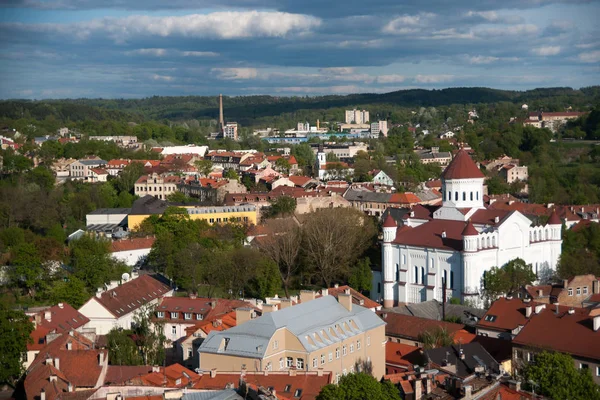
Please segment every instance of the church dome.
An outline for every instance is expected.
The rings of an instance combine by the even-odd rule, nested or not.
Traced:
[[[467,179],[484,178],[483,174],[465,150],[461,149],[456,155],[442,174],[442,178],[446,180],[459,179]]]

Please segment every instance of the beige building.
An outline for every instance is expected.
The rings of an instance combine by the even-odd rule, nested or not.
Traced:
[[[499,175],[509,184],[519,181],[526,181],[528,178],[528,166],[520,166],[513,164],[509,164],[502,167],[499,171]]]
[[[263,305],[263,316],[245,321],[237,321],[237,326],[222,332],[212,331],[199,348],[199,365],[202,370],[238,371],[245,367],[249,371],[315,371],[320,370],[332,372],[337,382],[342,375],[354,372],[362,362],[371,362],[374,377],[380,379],[385,373],[385,322],[369,309],[353,304],[351,294],[338,294],[338,300],[332,296],[325,296],[315,299],[315,292],[304,290],[301,294],[301,304],[293,306],[291,301],[281,302],[279,311],[277,305]]]
[[[355,110],[345,110],[345,122],[348,124],[365,124],[370,121],[369,111],[363,110],[359,110],[353,109]]]
[[[134,189],[135,195],[142,197],[146,195],[150,195],[162,200],[164,200],[171,194],[177,191],[177,185],[181,180],[180,176],[171,175],[165,176],[154,173],[151,175],[145,175],[140,177],[136,182]]]

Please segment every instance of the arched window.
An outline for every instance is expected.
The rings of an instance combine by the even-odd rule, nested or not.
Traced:
[[[462,196],[463,201],[466,201],[466,192],[464,192],[463,191]]]
[[[450,271],[450,288],[453,289],[454,289],[454,275],[453,271]]]
[[[490,246],[491,244],[490,237],[488,237],[487,240],[487,246],[488,248],[492,246]]]
[[[417,284],[418,282],[418,268],[416,265],[414,268],[414,283]]]
[[[421,284],[425,285],[425,268],[423,267],[421,267]]]
[[[473,201],[473,193],[471,190],[470,195],[470,200]]]
[[[455,191],[455,201],[458,201],[459,196],[458,191]]]
[[[479,193],[477,190],[476,195],[476,200],[479,200]]]

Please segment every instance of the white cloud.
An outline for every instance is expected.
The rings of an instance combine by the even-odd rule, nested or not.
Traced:
[[[391,74],[389,75],[381,75],[377,77],[376,78],[376,82],[381,84],[400,83],[405,81],[406,77],[401,75],[395,74]]]
[[[175,80],[175,78],[171,76],[155,74],[152,77],[153,80],[158,81],[167,82],[171,82]]]
[[[255,79],[258,77],[258,73],[257,69],[253,68],[214,68],[210,71],[215,74],[218,79],[225,80],[244,80]]]
[[[180,53],[185,57],[215,57],[219,56],[219,53],[213,52],[192,51],[184,51]]]
[[[386,33],[401,35],[419,32],[425,26],[429,24],[436,15],[431,13],[422,13],[415,15],[404,15],[391,20],[383,28],[383,32]]]
[[[283,37],[290,34],[308,32],[321,24],[321,19],[309,15],[264,11],[228,11],[205,14],[194,14],[179,16],[161,16],[133,15],[122,18],[111,17],[67,24],[37,24],[7,23],[3,26],[23,29],[41,33],[46,32],[57,33],[76,37],[81,40],[87,39],[94,34],[105,34],[119,44],[132,38],[142,36],[205,38],[230,39],[236,39],[258,37]]]
[[[167,50],[166,49],[158,48],[142,48],[144,49],[131,50],[133,51],[126,52],[126,54],[131,55],[148,55],[158,57],[163,57],[167,54]]]
[[[434,31],[428,36],[421,38],[428,39],[474,39],[475,37],[472,31],[465,32],[461,32],[454,28],[447,29]]]
[[[560,46],[543,46],[541,47],[535,48],[531,50],[533,54],[540,56],[553,56],[558,54],[562,51]]]
[[[515,23],[519,23],[523,21],[522,17],[518,15],[502,15],[495,11],[470,11],[465,14],[467,18],[474,18],[478,17],[488,22],[493,23],[505,23],[510,24]]]
[[[499,60],[499,57],[477,55],[479,56],[474,56],[468,57],[468,61],[470,64],[474,64],[478,65],[483,64],[490,64],[495,62]]]
[[[587,42],[589,43],[585,43],[577,44],[576,47],[578,48],[585,49],[597,47],[600,47],[600,42]]]
[[[578,59],[582,62],[587,63],[596,63],[600,62],[600,50],[596,50],[598,51],[593,51],[581,53],[578,55]]]
[[[452,75],[422,75],[418,74],[420,75],[415,76],[414,81],[418,83],[424,83],[428,84],[433,83],[439,83],[452,81],[455,77]]]
[[[354,68],[350,67],[329,67],[327,68],[321,68],[320,67],[319,72],[329,75],[348,75],[354,73]]]
[[[515,36],[522,36],[531,35],[536,33],[540,30],[536,25],[532,24],[519,24],[515,25],[511,25],[499,27],[493,27],[481,28],[475,31],[475,35],[482,37],[492,37]]]

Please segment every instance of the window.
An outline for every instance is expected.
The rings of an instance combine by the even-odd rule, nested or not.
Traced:
[[[568,296],[573,296],[573,288],[568,288]]]
[[[289,392],[291,389],[291,385],[289,384],[287,384],[284,389],[284,392]]]
[[[589,365],[585,363],[580,363],[580,369],[588,369],[589,367]]]
[[[347,355],[347,348],[345,344],[342,349],[342,353],[344,357],[345,356]]]
[[[402,256],[402,263],[403,265],[406,264],[406,256],[404,253]]]
[[[357,340],[357,350],[360,350],[361,348],[361,341],[359,340]]]
[[[297,358],[296,361],[296,368],[300,370],[304,369],[304,360],[301,358]]]
[[[302,393],[302,389],[296,389],[294,393],[294,397],[301,397]]]
[[[203,315],[198,313],[197,315],[196,313],[196,319],[199,320],[203,320]]]
[[[275,340],[273,343],[273,348],[274,350],[278,349],[278,340]]]
[[[268,371],[272,371],[272,363],[270,362],[269,361],[266,367],[267,372]]]
[[[312,363],[313,368],[318,368],[318,360],[315,356],[315,358],[313,358]]]
[[[333,361],[333,353],[331,352],[329,352],[328,357],[328,361],[331,362]]]
[[[463,192],[463,197],[462,195],[463,201],[466,201],[466,192]]]
[[[335,383],[338,384],[341,376],[340,375],[339,373],[336,373]]]
[[[418,282],[418,268],[416,265],[414,268],[414,283],[417,284]]]
[[[286,364],[287,368],[292,368],[293,366],[294,361],[292,357],[287,357],[286,360]]]
[[[193,350],[191,346],[190,348],[188,348],[187,354],[188,358],[192,358],[193,354]]]
[[[353,353],[354,351],[354,344],[350,344],[350,353]]]
[[[173,325],[172,328],[172,334],[175,335],[176,335],[177,331],[177,329],[176,325]]]
[[[325,354],[321,354],[321,365],[324,365],[325,363],[326,358],[325,360]]]
[[[423,267],[421,267],[421,284],[425,285],[425,268]]]
[[[160,311],[158,312],[157,313],[157,317],[160,318],[164,318],[164,312]]]
[[[458,192],[459,191],[456,191],[455,194],[455,201],[458,201],[458,195],[459,197]]]
[[[443,272],[443,285],[447,287],[448,287],[448,283],[447,272],[445,269]]]
[[[596,369],[596,376],[600,376],[600,366],[597,366]]]
[[[577,287],[576,291],[577,295],[581,295],[581,288],[579,287]]]
[[[339,359],[340,357],[340,349],[338,348],[336,348],[336,353],[335,351],[336,355],[336,359]]]
[[[171,312],[171,319],[177,319],[178,317],[178,312]]]
[[[583,293],[584,295],[588,294],[588,287],[586,286],[584,287],[583,288]]]
[[[370,336],[367,336],[367,346],[370,346]]]
[[[473,201],[473,193],[471,190],[470,195],[470,200]]]
[[[281,358],[279,360],[279,367],[280,371],[282,369],[284,369],[284,360],[285,359]]]
[[[454,275],[453,271],[450,271],[450,288],[453,289],[454,289]]]
[[[192,313],[184,313],[184,319],[187,320],[191,320],[192,318]]]

